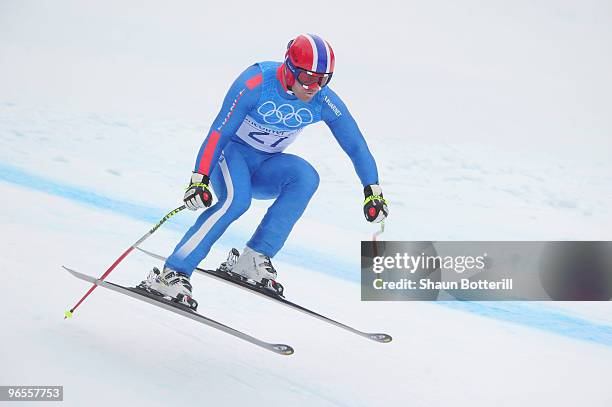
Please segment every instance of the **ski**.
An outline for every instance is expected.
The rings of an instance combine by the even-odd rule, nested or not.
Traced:
[[[207,270],[200,268],[196,268],[195,271],[200,274],[229,284],[243,289],[296,310],[332,325],[352,333],[371,340],[382,343],[387,343],[392,341],[392,337],[384,333],[370,333],[364,332],[325,316],[288,300],[282,296],[276,294],[269,290],[248,283],[243,281],[232,278],[228,273],[217,270]],[[152,257],[165,262],[166,258],[162,256],[138,247],[138,250]]]
[[[140,300],[194,320],[201,323],[268,350],[281,355],[290,355],[294,353],[294,349],[290,345],[268,343],[209,318],[190,309],[189,307],[164,299],[164,297],[147,292],[141,289],[126,287],[81,273],[63,266],[62,267],[76,277],[80,279]]]

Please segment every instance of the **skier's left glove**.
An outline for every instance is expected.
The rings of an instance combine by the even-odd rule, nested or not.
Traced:
[[[384,220],[388,216],[389,212],[388,205],[387,207],[388,201],[383,196],[381,187],[377,184],[373,184],[365,187],[364,190],[365,199],[364,204],[364,214],[368,222],[378,223]]]
[[[193,210],[210,206],[212,202],[212,195],[209,188],[209,178],[207,175],[194,172],[191,177],[190,183],[184,196],[183,200],[188,209]]]

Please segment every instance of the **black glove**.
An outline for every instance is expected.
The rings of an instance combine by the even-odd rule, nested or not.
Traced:
[[[188,209],[193,210],[210,206],[212,202],[212,195],[209,188],[209,176],[195,172],[194,172],[191,177],[190,183],[184,196],[183,202],[184,201]]]
[[[387,204],[387,200],[383,198],[382,189],[378,184],[373,184],[365,187],[364,190],[365,197],[364,206],[364,214],[368,222],[378,223],[384,220],[388,216],[389,212]]]

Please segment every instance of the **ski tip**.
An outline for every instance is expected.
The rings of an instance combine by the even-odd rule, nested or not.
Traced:
[[[64,319],[67,319],[72,318],[73,314],[73,312],[69,310],[68,310],[66,311],[65,311],[64,315]]]
[[[276,344],[272,345],[272,350],[277,353],[283,355],[291,355],[294,353],[294,349],[291,346],[283,344]]]
[[[388,343],[392,341],[392,337],[390,335],[382,333],[375,333],[371,334],[368,334],[368,338],[375,341],[382,343]]]

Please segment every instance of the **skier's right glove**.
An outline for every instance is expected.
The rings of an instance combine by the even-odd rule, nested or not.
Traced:
[[[383,196],[381,187],[377,184],[373,184],[365,187],[364,190],[365,199],[364,204],[364,215],[369,222],[378,223],[384,220],[389,215],[389,210],[387,205],[388,201]]]
[[[194,172],[191,177],[190,183],[184,196],[183,200],[187,208],[194,211],[200,208],[210,207],[212,202],[212,195],[209,188],[209,178],[207,175]]]

